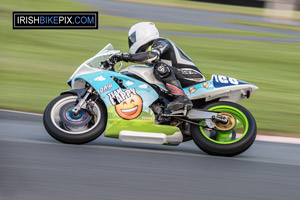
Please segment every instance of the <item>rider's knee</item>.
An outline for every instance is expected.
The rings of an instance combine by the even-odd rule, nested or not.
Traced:
[[[155,64],[154,67],[154,71],[157,77],[158,75],[159,79],[164,79],[170,77],[172,75],[172,71],[168,65],[164,63],[160,62],[159,62]]]

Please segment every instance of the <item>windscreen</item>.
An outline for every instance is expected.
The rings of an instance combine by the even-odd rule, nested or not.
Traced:
[[[87,65],[89,65],[91,67],[98,68],[100,67],[100,63],[106,60],[107,60],[114,50],[113,46],[110,44],[107,45],[93,57],[87,61]]]

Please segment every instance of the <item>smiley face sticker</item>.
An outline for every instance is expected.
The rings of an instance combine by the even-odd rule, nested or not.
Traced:
[[[129,120],[137,118],[140,114],[142,110],[143,106],[143,102],[141,97],[137,94],[136,95],[135,89],[131,89],[123,91],[120,88],[110,93],[108,93],[109,98],[113,106],[114,104],[116,112],[121,118]]]
[[[117,114],[121,117],[125,119],[133,119],[139,116],[142,110],[142,100],[140,96],[136,94],[135,94],[125,100],[119,104],[118,103],[115,107]]]

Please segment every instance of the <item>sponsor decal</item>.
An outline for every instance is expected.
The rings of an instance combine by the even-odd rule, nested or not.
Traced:
[[[189,92],[192,93],[193,93],[197,90],[193,87],[191,87],[190,89],[189,87]]]
[[[189,75],[194,74],[201,74],[199,72],[193,69],[187,68],[183,68],[181,69],[182,73],[183,74],[187,74],[185,75],[191,74]]]
[[[118,89],[113,91],[107,94],[113,106],[114,104],[116,112],[121,118],[129,120],[134,119],[138,117],[142,111],[143,103],[142,99],[136,92],[134,88],[129,89],[124,91],[120,88]]]
[[[229,77],[220,75],[213,75],[212,78],[213,82],[213,86],[216,88],[227,86],[232,86],[237,85],[248,84],[245,82],[241,81],[234,78]]]
[[[108,84],[110,85],[107,85],[99,89],[100,94],[101,94],[111,89],[112,89],[112,84]]]
[[[202,86],[206,88],[210,87],[210,83],[206,82],[207,83],[203,83]]]
[[[106,78],[102,76],[98,76],[100,77],[97,77],[93,80],[96,81],[102,81],[106,80]]]
[[[233,78],[220,75],[213,75],[213,78],[215,82],[219,82],[224,84],[228,84],[229,83],[234,85],[238,85],[239,84],[238,80]]]

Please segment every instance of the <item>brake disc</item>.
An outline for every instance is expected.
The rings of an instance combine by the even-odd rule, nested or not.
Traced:
[[[227,121],[226,123],[219,121],[215,120],[216,129],[220,131],[228,131],[233,129],[236,125],[236,119],[233,114],[226,112],[221,112],[217,114],[225,116],[227,117]]]
[[[69,127],[78,127],[85,126],[91,121],[92,117],[85,109],[81,109],[77,115],[76,116],[72,113],[72,109],[76,106],[74,103],[69,103],[63,106],[62,106],[59,113],[60,119],[63,123],[64,124]]]

